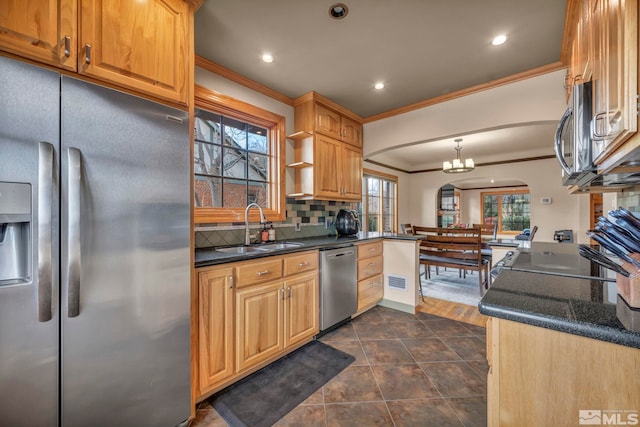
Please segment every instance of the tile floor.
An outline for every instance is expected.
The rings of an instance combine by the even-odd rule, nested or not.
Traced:
[[[488,367],[485,356],[485,328],[424,313],[413,315],[382,307],[376,307],[321,338],[323,342],[350,354],[356,358],[355,362],[335,377],[279,421],[276,426],[356,426],[360,427],[371,426],[486,426],[486,378]],[[202,402],[190,427],[209,427],[228,426],[207,402]]]

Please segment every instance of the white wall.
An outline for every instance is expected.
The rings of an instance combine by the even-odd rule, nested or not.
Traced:
[[[539,227],[535,240],[540,241],[553,241],[554,230],[572,229],[578,242],[588,242],[585,233],[588,227],[589,195],[569,195],[561,180],[560,167],[555,159],[547,159],[481,167],[465,174],[460,179],[487,177],[517,179],[528,185],[531,196],[531,224]],[[409,182],[412,190],[409,200],[409,222],[419,225],[432,226],[437,225],[437,194],[440,187],[449,183],[455,183],[456,177],[437,171],[410,175]],[[480,215],[479,196],[476,207],[461,205],[465,211],[462,215]],[[551,197],[552,204],[544,205],[539,202],[542,197]],[[586,224],[580,220],[587,217]]]

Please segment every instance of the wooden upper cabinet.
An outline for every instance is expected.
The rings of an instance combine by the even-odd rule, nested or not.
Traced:
[[[21,56],[51,65],[69,70],[75,71],[77,60],[77,0],[1,0],[0,5],[0,49]]]
[[[337,200],[341,199],[341,183],[339,174],[341,162],[340,154],[341,152],[341,143],[338,141],[323,135],[316,135],[315,144],[315,154],[314,158],[315,178],[314,194],[317,196]]]
[[[81,0],[81,22],[79,72],[103,80],[169,100],[186,104],[188,92],[187,65],[190,59],[189,37],[192,33],[189,16],[190,6],[182,0],[149,0],[145,1],[93,0]]]
[[[315,130],[328,136],[338,139],[341,137],[341,118],[338,113],[325,107],[321,104],[316,104],[315,109]]]
[[[346,143],[353,145],[357,147],[362,147],[362,125],[354,120],[351,119],[345,116],[341,116],[341,140]]]
[[[638,17],[637,1],[617,0],[593,0],[592,9],[592,18],[595,44],[594,85],[592,136],[594,140],[594,161],[601,169],[608,170],[621,160],[622,155],[612,161],[607,160],[631,137],[637,133],[638,64],[637,59],[638,35],[637,31]]]
[[[341,148],[341,164],[340,176],[342,187],[342,198],[345,199],[355,201],[360,201],[362,194],[362,182],[363,168],[362,151],[358,148],[353,147],[343,144]]]
[[[183,0],[148,0],[142,1],[94,0],[1,0],[0,5],[0,49],[36,61],[89,76],[102,81],[165,100],[187,105],[191,82],[188,71],[190,63],[193,59],[193,3]]]

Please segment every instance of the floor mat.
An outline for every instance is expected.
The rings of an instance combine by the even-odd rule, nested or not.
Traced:
[[[209,402],[232,427],[264,427],[272,425],[302,402],[355,360],[352,356],[318,341],[313,341],[308,344],[251,375],[243,380],[224,389],[210,398]]]

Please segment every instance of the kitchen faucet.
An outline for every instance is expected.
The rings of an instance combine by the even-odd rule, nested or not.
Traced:
[[[245,245],[250,245],[249,217],[248,212],[251,207],[257,207],[260,213],[260,220],[261,224],[266,222],[262,209],[257,203],[253,202],[248,205],[245,209]]]

